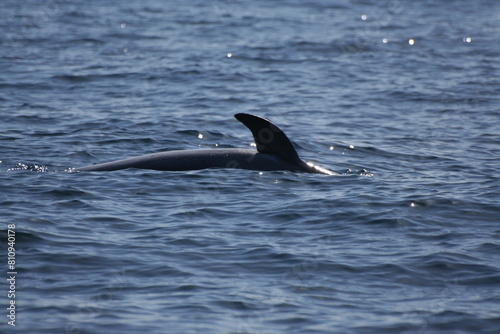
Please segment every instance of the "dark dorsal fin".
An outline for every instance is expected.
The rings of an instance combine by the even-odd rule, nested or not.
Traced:
[[[296,162],[295,161],[300,160],[298,155],[293,145],[286,135],[276,126],[266,119],[249,114],[239,113],[233,116],[249,128],[252,133],[259,153],[275,155],[284,160]]]

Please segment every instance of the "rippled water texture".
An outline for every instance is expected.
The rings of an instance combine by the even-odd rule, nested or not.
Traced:
[[[0,333],[48,333],[497,333],[500,326],[500,185],[498,176],[500,149],[499,69],[500,3],[494,0],[404,1],[250,1],[228,0],[198,1],[20,1],[6,0],[0,6],[0,149],[1,295]],[[338,172],[339,176],[215,169],[183,172],[160,172],[144,170],[68,173],[69,168],[167,150],[227,147],[251,148],[252,135],[233,115],[242,111],[267,117],[287,133],[302,158]],[[16,327],[8,325],[7,249],[8,224],[16,225]]]

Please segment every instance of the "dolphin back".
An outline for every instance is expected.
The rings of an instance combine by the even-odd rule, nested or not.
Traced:
[[[112,171],[130,168],[147,169],[166,171],[177,171],[196,170],[210,168],[237,168],[253,170],[271,171],[276,170],[287,170],[295,172],[318,172],[316,171],[310,171],[304,168],[305,163],[298,164],[283,160],[273,155],[260,153],[252,149],[229,149],[202,149],[162,152],[156,153],[98,164],[77,168],[76,171]]]
[[[177,171],[194,170],[210,168],[237,168],[266,171],[283,170],[298,172],[327,174],[331,175],[335,173],[320,167],[305,162],[300,159],[293,145],[284,132],[268,120],[261,117],[243,113],[239,113],[234,116],[251,130],[258,150],[250,149],[203,149],[161,152],[77,168],[76,171],[111,171],[132,168],[147,169],[167,171]]]

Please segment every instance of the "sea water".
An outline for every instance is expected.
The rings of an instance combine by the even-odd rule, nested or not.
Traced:
[[[7,0],[0,5],[0,151],[1,333],[498,333],[500,326],[500,183],[498,179],[500,150],[500,3],[494,0],[406,1],[242,1],[238,0],[188,1],[125,1]],[[169,172],[142,170],[70,173],[71,168],[167,150],[239,147],[251,148],[252,134],[232,116],[240,111],[269,118],[289,136],[302,158],[340,173],[336,176],[231,169]]]

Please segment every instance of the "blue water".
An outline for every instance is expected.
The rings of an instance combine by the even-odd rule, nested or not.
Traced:
[[[500,42],[500,2],[495,0],[403,1],[241,1],[237,0],[189,1],[128,1],[6,0],[0,6],[0,128],[1,314],[0,333],[498,333],[500,326]],[[288,134],[302,158],[341,173],[337,176],[217,169],[183,172],[131,171],[68,173],[69,168],[167,150],[224,147],[251,147],[252,134],[231,116],[241,111],[269,118]],[[16,327],[7,324],[7,225],[16,224]]]

